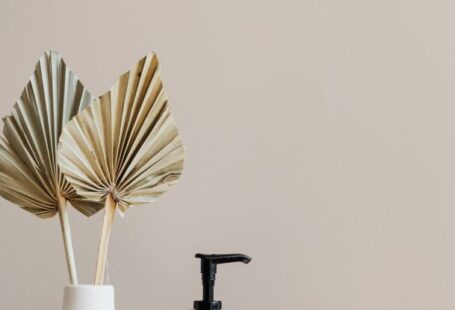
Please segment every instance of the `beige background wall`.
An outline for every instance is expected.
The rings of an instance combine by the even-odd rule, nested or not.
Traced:
[[[347,0],[221,1],[212,0],[162,1],[33,1],[1,0],[0,5],[0,114],[7,115],[44,49],[53,48],[61,52],[72,69],[95,94],[104,93],[119,74],[129,69],[138,59],[153,49],[158,51],[169,97],[188,151],[185,178],[155,205],[130,210],[124,219],[117,219],[110,250],[109,279],[116,286],[118,310],[189,309],[200,293],[199,266],[193,255],[197,252],[244,252],[255,258],[250,266],[234,265],[220,268],[216,295],[224,301],[225,309],[394,310],[455,309],[455,22],[453,1],[388,0],[384,1]],[[0,206],[0,309],[29,310],[60,309],[62,286],[67,280],[57,219],[43,222],[1,199]],[[76,212],[71,213],[80,276],[84,282],[92,281],[101,217],[86,220]]]

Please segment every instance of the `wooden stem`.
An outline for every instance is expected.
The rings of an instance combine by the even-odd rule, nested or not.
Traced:
[[[104,281],[105,270],[107,257],[107,250],[111,231],[114,220],[115,211],[116,207],[116,203],[110,194],[106,196],[105,206],[105,210],[102,230],[100,243],[99,248],[97,264],[95,281],[95,285],[103,285]]]
[[[71,285],[78,285],[78,280],[72,241],[71,232],[68,214],[67,205],[67,201],[59,192],[57,195],[57,204],[60,223],[64,245],[65,254],[67,265],[68,272],[69,276],[69,281]]]

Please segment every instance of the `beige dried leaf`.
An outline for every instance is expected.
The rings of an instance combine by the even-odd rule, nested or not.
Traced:
[[[184,148],[174,120],[170,112],[159,69],[159,64],[155,53],[144,58],[130,71],[120,76],[109,92],[101,97],[94,103],[67,123],[61,136],[58,154],[58,160],[60,167],[79,195],[95,201],[105,201],[105,210],[96,270],[95,284],[99,285],[103,284],[105,271],[108,243],[116,208],[123,212],[131,206],[153,202],[173,185],[182,174],[184,158]]]
[[[4,118],[3,137],[0,138],[0,195],[30,212],[40,217],[45,218],[53,216],[58,212],[58,205],[62,198],[69,200],[72,205],[87,216],[92,214],[102,208],[102,204],[88,201],[81,197],[64,178],[57,164],[57,151],[58,141],[64,124],[90,104],[93,99],[92,95],[87,91],[73,72],[69,70],[62,58],[59,54],[53,51],[47,51],[40,59],[28,83],[14,106],[12,114]]]
[[[52,217],[58,212],[60,221],[69,276],[70,284],[78,284],[76,267],[72,244],[70,227],[67,208],[67,200],[75,208],[84,214],[89,216],[101,209],[103,205],[98,202],[89,201],[77,194],[71,185],[66,180],[61,172],[57,162],[57,150],[59,137],[66,122],[89,105],[93,101],[93,97],[85,88],[73,72],[69,70],[62,58],[59,54],[53,51],[47,51],[40,59],[28,83],[14,106],[12,114],[4,118],[3,135],[0,139],[0,195],[30,212],[42,218]]]
[[[164,92],[157,56],[153,53],[139,61],[132,70],[120,76],[109,92],[102,96],[90,106],[67,123],[60,138],[59,155],[58,161],[63,172],[78,194],[94,201],[104,201],[109,194],[122,212],[131,206],[153,202],[173,185],[182,174],[184,158],[184,148],[175,122],[170,112],[167,98]]]

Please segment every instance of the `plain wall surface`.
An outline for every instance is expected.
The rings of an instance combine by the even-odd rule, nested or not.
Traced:
[[[157,50],[167,93],[187,150],[186,170],[181,181],[155,204],[129,210],[124,218],[117,217],[109,251],[109,282],[116,287],[117,310],[166,310],[189,309],[201,293],[199,262],[193,257],[195,253],[243,252],[255,258],[250,265],[220,266],[215,296],[223,301],[224,309],[393,310],[451,310],[455,308],[455,28],[454,1],[358,0],[209,1],[138,1],[36,1],[6,0],[0,1],[0,115],[8,115],[44,49],[55,48],[94,95],[106,93],[115,79],[150,51]],[[42,220],[0,199],[0,309],[29,310],[59,310],[67,278],[58,219]],[[80,282],[92,282],[102,215],[88,219],[72,210],[71,217]]]

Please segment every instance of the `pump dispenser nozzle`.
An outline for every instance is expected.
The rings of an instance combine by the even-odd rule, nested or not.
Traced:
[[[221,301],[214,301],[214,288],[216,276],[217,269],[217,265],[225,263],[240,262],[247,264],[251,261],[251,258],[243,254],[214,254],[210,255],[200,254],[196,254],[195,257],[201,259],[201,268],[203,288],[203,301],[194,301],[194,310],[219,310],[223,307]]]

